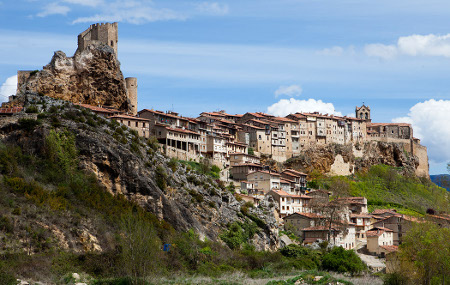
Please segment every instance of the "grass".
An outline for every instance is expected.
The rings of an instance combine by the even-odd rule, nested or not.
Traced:
[[[395,208],[401,213],[416,216],[420,216],[424,215],[427,209],[431,208],[438,211],[449,211],[450,194],[427,179],[417,177],[413,174],[403,174],[401,169],[396,168],[384,165],[371,166],[370,171],[346,177],[317,177],[311,184],[319,185],[327,190],[338,180],[347,184],[350,196],[363,196],[367,198],[369,209],[372,210],[382,208]]]

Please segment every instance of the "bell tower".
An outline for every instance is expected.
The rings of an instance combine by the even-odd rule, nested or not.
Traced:
[[[370,108],[369,106],[365,106],[364,102],[363,105],[360,107],[356,106],[355,111],[356,118],[364,120],[370,122],[371,120],[370,112]]]

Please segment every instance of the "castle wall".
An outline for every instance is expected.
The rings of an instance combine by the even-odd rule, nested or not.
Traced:
[[[113,48],[117,57],[118,31],[118,23],[116,22],[114,23],[99,23],[91,25],[87,30],[78,35],[78,47],[77,51],[83,51],[88,45],[93,44],[105,44]]]
[[[428,161],[427,148],[415,142],[413,144],[412,142],[413,151],[414,155],[418,157],[419,159],[419,164],[417,168],[416,169],[416,175],[420,177],[425,177],[429,178],[429,166]]]
[[[126,84],[127,94],[129,106],[129,112],[133,115],[137,115],[137,78],[133,77],[127,77],[126,79],[125,77]]]
[[[21,86],[26,83],[29,78],[30,78],[31,74],[32,71],[24,70],[18,70],[17,73],[17,88],[16,95],[19,91]]]

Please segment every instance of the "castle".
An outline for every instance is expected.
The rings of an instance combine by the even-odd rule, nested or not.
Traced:
[[[118,55],[117,43],[118,45],[118,22],[112,23],[97,23],[92,25],[82,33],[78,35],[78,45],[77,52],[81,52],[88,46],[92,44],[104,44],[109,46],[114,49],[115,54]]]
[[[119,94],[115,94],[116,98],[122,100],[121,106],[126,106],[126,113],[133,115],[137,115],[137,78],[133,77],[123,78],[118,61],[112,65],[106,65],[113,70],[99,70],[99,76],[102,77],[101,73],[105,73],[104,78],[110,78],[111,81],[92,85],[92,83],[100,78],[89,78],[91,70],[79,71],[79,67],[85,65],[86,57],[82,53],[89,53],[90,47],[96,47],[105,45],[111,48],[116,59],[118,54],[118,23],[100,23],[94,24],[78,35],[78,46],[74,56],[70,58],[66,58],[64,53],[60,52],[56,52],[54,57],[49,65],[43,67],[44,74],[38,71],[18,71],[17,95],[26,91],[40,92],[49,96],[71,101],[74,103],[99,104],[107,107],[110,102],[114,100],[113,90],[123,89],[126,98],[118,98]],[[98,97],[100,92],[104,93],[103,97],[110,97],[98,102]],[[109,61],[109,57],[105,57],[104,61]],[[10,101],[14,100],[15,96],[11,96]],[[49,79],[48,74],[52,74],[53,77]],[[68,77],[73,79],[68,83]],[[112,107],[121,109],[117,106],[109,106]],[[67,96],[72,91],[73,95]],[[103,89],[95,89],[98,86]],[[106,76],[107,71],[111,74]],[[59,71],[53,74],[55,70]]]

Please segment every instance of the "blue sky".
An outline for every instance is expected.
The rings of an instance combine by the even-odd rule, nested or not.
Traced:
[[[55,0],[0,0],[0,72],[1,96],[6,96],[15,87],[11,78],[18,69],[40,69],[49,62],[54,51],[61,50],[71,56],[76,48],[76,36],[91,24],[97,22],[119,22],[119,34],[118,55],[124,75],[138,77],[139,108],[173,109],[187,116],[197,116],[201,111],[225,109],[230,113],[243,113],[249,111],[264,111],[283,116],[288,110],[309,111],[315,110],[345,115],[353,114],[355,106],[364,102],[371,107],[373,122],[405,121],[413,124],[415,133],[429,149],[431,173],[445,173],[450,154],[450,2],[441,0],[419,1],[312,0],[206,1],[155,1]]]

